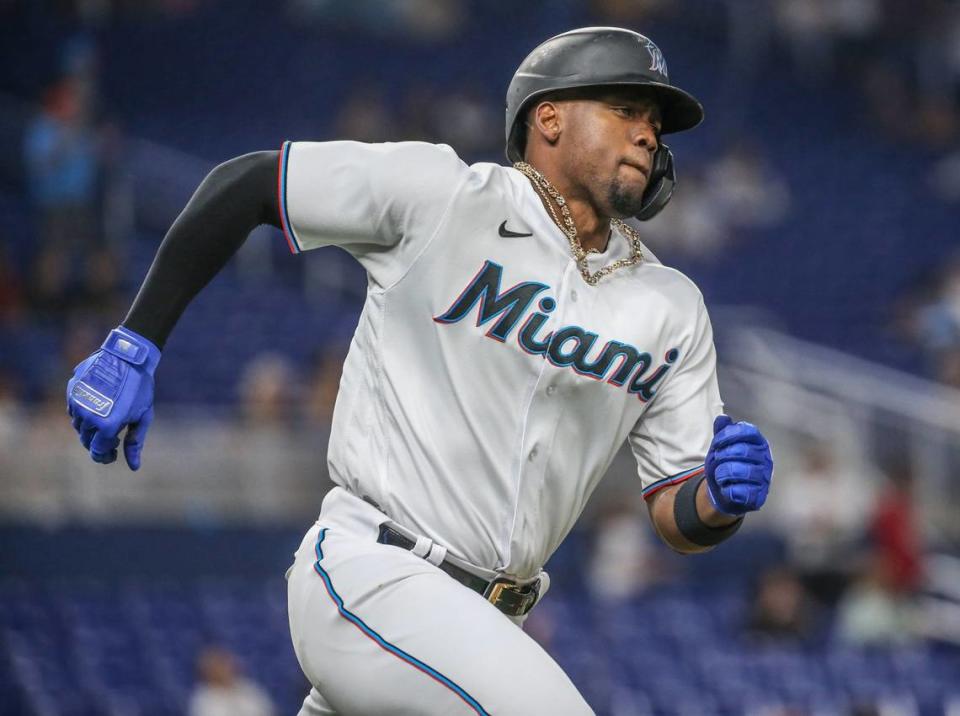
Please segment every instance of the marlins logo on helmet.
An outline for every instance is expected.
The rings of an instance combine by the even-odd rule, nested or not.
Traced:
[[[651,64],[649,70],[662,74],[664,78],[668,78],[668,71],[664,56],[660,50],[652,41],[647,38],[643,38],[645,41],[645,46],[651,57]]]

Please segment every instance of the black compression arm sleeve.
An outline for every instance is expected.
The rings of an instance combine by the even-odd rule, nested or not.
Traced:
[[[217,166],[204,180],[166,235],[123,325],[147,338],[162,349],[171,331],[193,297],[216,275],[239,248],[253,229],[262,223],[280,227],[277,188],[278,151],[264,151],[241,156]]]

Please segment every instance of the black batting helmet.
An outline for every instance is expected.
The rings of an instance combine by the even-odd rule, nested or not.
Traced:
[[[536,48],[524,59],[511,80],[506,97],[506,154],[510,161],[522,161],[525,136],[523,129],[523,113],[535,98],[556,90],[595,86],[644,86],[654,92],[660,106],[663,123],[663,134],[691,129],[703,120],[703,107],[691,94],[670,84],[666,63],[660,50],[649,38],[630,30],[612,27],[588,27],[569,31],[548,39]]]
[[[613,27],[588,27],[569,31],[548,39],[536,48],[524,59],[511,80],[506,97],[506,156],[511,162],[522,161],[526,139],[525,112],[538,97],[559,90],[598,86],[642,86],[653,92],[660,107],[662,120],[662,134],[687,130],[699,124],[703,118],[703,109],[699,101],[687,92],[670,84],[666,62],[659,48],[647,37],[631,30]],[[657,214],[670,199],[676,182],[673,155],[667,146],[661,143],[655,157],[642,208],[636,217],[644,221]]]

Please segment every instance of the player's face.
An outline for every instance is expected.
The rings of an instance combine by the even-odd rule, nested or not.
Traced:
[[[623,218],[639,213],[658,143],[662,122],[659,108],[652,96],[635,89],[600,89],[594,96],[567,101],[563,109],[569,173],[589,196],[602,214]]]

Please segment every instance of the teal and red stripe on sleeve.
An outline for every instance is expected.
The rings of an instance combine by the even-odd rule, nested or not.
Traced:
[[[703,474],[705,468],[702,464],[698,466],[690,469],[661,479],[649,485],[642,490],[643,499],[647,499],[666,487],[682,483],[689,479]]]
[[[299,244],[296,240],[294,232],[290,223],[287,205],[287,174],[289,154],[292,145],[291,141],[284,141],[279,153],[277,189],[278,193],[278,203],[281,227],[291,253],[297,254],[301,252]]]

